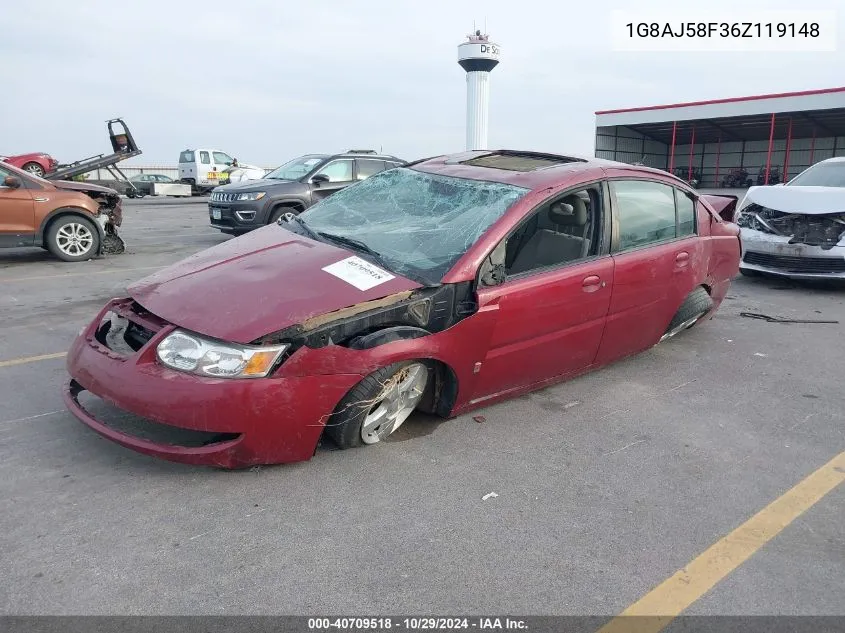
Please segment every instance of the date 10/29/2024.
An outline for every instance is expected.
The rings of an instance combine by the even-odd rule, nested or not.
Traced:
[[[419,630],[427,631],[440,630],[524,630],[528,628],[525,621],[508,617],[475,617],[471,618],[463,617],[450,618],[438,617],[418,617],[396,618],[385,617],[369,618],[349,618],[338,617],[334,618],[308,618],[308,631],[350,631]]]

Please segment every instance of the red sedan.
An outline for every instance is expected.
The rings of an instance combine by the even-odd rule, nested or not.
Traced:
[[[728,199],[702,195],[665,171],[605,161],[514,151],[477,151],[428,159],[383,172],[332,195],[302,213],[194,255],[129,287],[128,297],[110,302],[75,340],[68,357],[67,407],[82,421],[107,438],[137,451],[176,461],[233,468],[310,459],[325,432],[342,449],[381,442],[418,409],[449,417],[578,375],[649,348],[711,316],[722,301],[739,266],[740,242]],[[84,390],[137,417],[130,428],[97,419],[79,403]]]
[[[0,157],[0,161],[4,162],[39,177],[44,177],[44,175],[55,170],[58,166],[58,162],[48,154],[35,152],[27,154],[7,157]]]

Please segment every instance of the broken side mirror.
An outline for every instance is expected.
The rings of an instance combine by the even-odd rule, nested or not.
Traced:
[[[311,182],[314,184],[318,184],[322,183],[327,182],[330,180],[328,176],[324,174],[316,174],[311,178]]]
[[[3,182],[3,186],[13,189],[19,188],[21,185],[20,179],[14,176],[6,176]]]
[[[482,286],[494,286],[502,284],[506,279],[505,253],[506,251],[506,241],[502,241],[491,253],[484,261],[480,269],[479,280]]]

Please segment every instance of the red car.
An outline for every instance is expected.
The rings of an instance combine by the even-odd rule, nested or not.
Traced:
[[[502,150],[470,152],[424,160],[378,174],[334,194],[299,215],[289,214],[271,225],[196,254],[129,287],[128,297],[111,301],[81,333],[68,353],[65,403],[79,419],[104,436],[134,450],[176,461],[233,468],[310,459],[325,432],[342,448],[378,443],[398,428],[414,409],[452,416],[571,377],[647,349],[714,314],[740,265],[739,228],[729,220],[736,199],[703,196],[665,171],[606,161]],[[98,419],[79,403],[84,390],[135,416],[130,426]]]
[[[59,163],[49,155],[44,153],[27,153],[29,154],[7,157],[0,157],[1,161],[28,172],[39,177],[44,177],[44,175],[55,170]]]

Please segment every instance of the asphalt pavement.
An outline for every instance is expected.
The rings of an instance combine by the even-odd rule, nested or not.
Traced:
[[[100,438],[63,409],[60,389],[67,378],[61,354],[107,299],[122,295],[128,283],[206,247],[231,239],[210,228],[203,203],[149,199],[126,202],[123,231],[128,253],[77,264],[58,262],[40,249],[0,251],[0,568],[0,614],[430,614],[615,615],[625,609],[845,449],[844,347],[845,287],[802,285],[768,279],[737,278],[718,316],[666,344],[581,378],[450,420],[413,416],[388,443],[347,451],[323,449],[309,462],[232,472],[174,464],[139,455]],[[845,488],[832,489],[692,603],[690,614],[845,614]],[[840,321],[836,324],[771,323],[739,316],[741,312]]]

